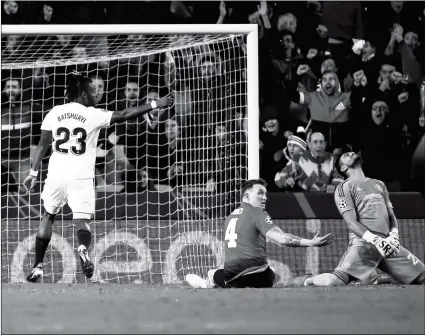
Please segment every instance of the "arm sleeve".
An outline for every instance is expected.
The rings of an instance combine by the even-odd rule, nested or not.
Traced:
[[[114,112],[103,109],[97,108],[92,108],[89,112],[93,114],[92,115],[94,121],[94,125],[98,128],[105,128],[110,126],[111,117]]]
[[[41,126],[41,130],[51,131],[53,130],[53,126],[52,119],[53,121],[52,111],[48,112],[50,113],[47,113],[43,121]]]
[[[390,208],[394,208],[392,204],[390,199],[388,190],[385,184],[381,181],[379,182],[383,189],[384,197],[388,207]]]
[[[351,191],[349,182],[345,182],[337,186],[335,191],[334,196],[335,203],[341,215],[346,212],[350,210],[355,210],[355,206],[354,202],[352,198]]]
[[[254,221],[256,225],[256,226],[261,233],[261,234],[265,236],[269,230],[276,226],[275,225],[269,214],[265,211],[259,208],[254,210]]]

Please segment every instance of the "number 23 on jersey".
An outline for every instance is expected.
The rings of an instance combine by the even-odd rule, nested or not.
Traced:
[[[235,232],[236,228],[236,225],[238,218],[233,218],[229,221],[225,234],[225,241],[228,241],[228,248],[236,248],[237,244],[236,239],[237,241],[237,233]]]
[[[79,146],[71,146],[70,148],[71,152],[75,155],[83,155],[86,151],[86,145],[87,133],[84,128],[76,128],[71,131],[65,127],[61,127],[57,129],[56,136],[59,137],[55,142],[55,151],[65,154],[68,154],[68,149],[60,147],[61,145],[67,143],[70,139],[71,134],[76,138],[76,142]]]

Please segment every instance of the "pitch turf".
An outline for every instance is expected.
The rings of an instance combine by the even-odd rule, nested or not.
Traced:
[[[383,286],[376,287],[312,288],[291,289],[275,288],[271,289],[221,290],[216,289],[198,290],[181,287],[131,285],[41,284],[2,284],[2,333],[90,333],[94,334],[113,333],[252,333],[260,334],[271,333],[367,333],[371,334],[414,333],[424,333],[424,287],[405,287]]]

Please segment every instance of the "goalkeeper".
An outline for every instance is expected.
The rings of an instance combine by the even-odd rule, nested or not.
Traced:
[[[365,177],[361,167],[362,163],[361,156],[353,152],[346,152],[337,159],[335,165],[341,175],[349,178],[337,187],[334,196],[335,202],[349,229],[349,246],[336,269],[331,273],[320,274],[315,276],[309,275],[290,279],[285,285],[290,286],[334,286],[345,285],[356,279],[364,281],[374,274],[377,267],[402,284],[425,284],[425,266],[418,258],[400,245],[397,220],[385,184],[381,181]]]

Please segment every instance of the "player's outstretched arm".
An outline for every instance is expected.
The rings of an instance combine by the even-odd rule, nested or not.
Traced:
[[[40,140],[36,149],[32,163],[32,165],[29,176],[24,180],[23,185],[26,190],[29,191],[35,186],[36,182],[36,178],[38,174],[38,170],[40,166],[42,160],[46,154],[49,147],[52,141],[52,131],[42,130]]]
[[[163,108],[168,107],[172,105],[174,100],[170,94],[158,100],[154,101],[150,104],[133,107],[130,107],[124,110],[120,111],[115,111],[112,115],[110,123],[111,125],[115,123],[121,122],[141,116],[157,108]]]
[[[266,233],[266,237],[280,244],[293,247],[319,247],[327,245],[334,239],[334,235],[331,233],[321,237],[319,237],[319,232],[315,235],[313,239],[305,239],[288,233],[284,233],[279,227],[275,226]]]

